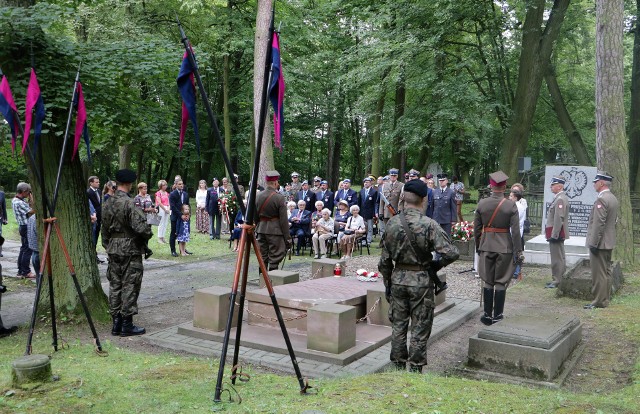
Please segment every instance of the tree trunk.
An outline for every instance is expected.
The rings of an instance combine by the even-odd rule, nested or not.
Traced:
[[[631,79],[631,96],[629,122],[629,145],[630,177],[630,188],[636,192],[640,192],[640,151],[637,150],[640,148],[640,19],[640,0],[636,0],[636,17],[634,29],[633,65]]]
[[[372,164],[371,171],[373,175],[378,176],[381,174],[381,136],[382,118],[385,100],[384,88],[383,90],[378,98],[375,114],[373,115],[372,130],[373,128],[372,139]]]
[[[594,165],[580,133],[574,123],[567,109],[558,84],[554,68],[550,64],[545,75],[545,80],[553,103],[553,107],[560,125],[564,132],[572,148],[578,164],[588,166]]]
[[[261,107],[268,104],[267,100],[262,101],[264,77],[264,71],[268,44],[270,48],[269,27],[271,18],[272,0],[258,1],[258,7],[256,21],[256,28],[254,54],[254,123],[256,130],[256,138],[258,134]],[[266,187],[265,176],[266,171],[274,169],[273,146],[271,140],[271,128],[269,122],[265,122],[259,163],[258,184]]]
[[[404,113],[405,109],[406,92],[405,87],[404,70],[401,66],[400,72],[395,89],[395,100],[393,126],[393,137],[391,161],[391,165],[397,168],[400,168],[400,175],[404,174],[405,170],[405,165],[403,165],[403,158],[402,156],[404,145],[402,134],[398,130],[398,125]]]
[[[598,168],[607,172],[615,178],[612,186],[612,190],[620,202],[619,221],[616,227],[617,235],[617,242],[614,256],[626,265],[634,263],[635,258],[633,252],[633,235],[629,185],[629,167],[625,133],[624,114],[623,23],[624,0],[596,0],[596,151]]]
[[[501,159],[501,169],[510,177],[518,177],[517,159],[525,155],[542,80],[551,55],[553,44],[559,33],[570,0],[555,0],[544,31],[542,27],[545,8],[545,0],[531,0],[528,4],[523,30],[521,53],[519,63],[518,82],[513,107],[513,113],[511,122],[504,136]]]
[[[108,312],[107,300],[102,288],[92,241],[88,202],[82,168],[78,157],[70,162],[72,145],[68,145],[61,176],[60,187],[55,214],[63,239],[76,273],[80,286],[93,318],[102,320],[106,319]],[[83,310],[60,244],[52,228],[51,239],[51,253],[56,313],[81,314]],[[62,139],[50,134],[39,141],[42,148],[45,186],[49,200],[53,201],[53,191],[57,174],[57,168],[62,147]],[[44,227],[41,221],[44,217],[42,210],[42,196],[41,188],[30,168],[31,183],[35,199],[40,249],[40,258],[44,257]],[[43,278],[43,289],[39,309],[43,314],[49,311],[48,280]],[[64,125],[64,115],[57,114],[58,125]]]
[[[124,144],[119,146],[119,169],[129,169],[131,165],[131,155],[132,157],[131,149],[131,145],[129,144]]]

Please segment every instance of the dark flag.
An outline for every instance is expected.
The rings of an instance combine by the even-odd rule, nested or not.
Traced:
[[[276,147],[282,149],[281,141],[283,132],[284,121],[283,110],[283,105],[285,90],[285,83],[281,65],[279,41],[279,34],[274,31],[272,42],[272,75],[271,82],[269,86],[269,98],[274,110],[273,120],[274,130],[274,142]]]
[[[183,146],[184,139],[189,118],[192,122],[196,141],[196,149],[199,154],[200,144],[196,116],[196,97],[194,79],[194,70],[185,51],[177,80],[178,87],[183,101],[182,104],[182,115],[180,135],[179,148],[181,150]]]
[[[76,94],[74,98],[74,104],[77,111],[73,151],[72,156],[72,161],[77,153],[81,136],[83,136],[86,145],[88,161],[91,164],[90,146],[90,142],[87,121],[87,116],[85,103],[82,88],[82,84],[78,80],[77,85]]]
[[[8,81],[3,74],[0,84],[0,111],[9,125],[11,132],[12,139],[11,141],[12,151],[15,151],[16,140],[18,132],[20,129],[20,123],[16,107]]]
[[[26,148],[30,133],[32,121],[32,112],[35,107],[35,134],[34,152],[37,152],[38,145],[41,134],[42,127],[45,116],[45,108],[35,71],[32,67],[29,84],[27,89],[24,136],[23,143],[22,154]]]

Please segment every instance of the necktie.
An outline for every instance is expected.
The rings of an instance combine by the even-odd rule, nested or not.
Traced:
[[[97,196],[98,201],[99,205],[101,203],[101,199],[100,194],[98,189],[96,189],[94,190]]]
[[[306,190],[305,192],[304,190],[302,199],[305,200],[306,200]]]
[[[367,190],[369,189],[365,190],[365,194],[364,199],[366,200],[368,198],[368,194],[369,190]]]
[[[184,200],[183,193],[182,191],[179,192],[180,194],[181,203],[184,204]]]
[[[321,198],[324,199],[325,193],[323,190]]]
[[[302,214],[302,210],[299,210],[298,217],[298,219],[300,219]]]

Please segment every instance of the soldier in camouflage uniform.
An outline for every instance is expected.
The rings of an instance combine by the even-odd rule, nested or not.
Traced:
[[[137,301],[140,291],[143,274],[142,254],[151,254],[147,247],[147,242],[152,236],[151,227],[147,223],[145,215],[140,209],[136,207],[133,199],[129,194],[133,183],[136,179],[136,173],[130,170],[124,169],[116,172],[117,192],[104,203],[103,210],[102,243],[108,255],[109,261],[107,276],[110,285],[109,294],[109,306],[113,321],[112,335],[128,336],[144,334],[146,329],[133,325],[133,315],[138,313]]]
[[[396,215],[387,222],[383,240],[383,248],[378,268],[383,277],[387,300],[390,304],[389,318],[393,325],[392,344],[390,358],[397,368],[405,370],[407,361],[412,372],[421,372],[423,366],[427,364],[427,342],[431,332],[435,307],[434,285],[428,275],[428,269],[432,268],[436,271],[458,259],[459,255],[457,248],[451,243],[447,235],[437,223],[424,215],[422,208],[423,201],[428,192],[428,187],[421,180],[412,180],[404,185],[405,197],[405,210],[400,214],[406,218],[408,228],[414,234],[418,251],[416,252],[405,232],[401,215]],[[412,323],[411,341],[407,352],[407,332],[410,319]],[[432,261],[433,250],[441,254],[438,262]]]

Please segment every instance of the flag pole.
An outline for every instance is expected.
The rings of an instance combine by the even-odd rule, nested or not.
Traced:
[[[76,98],[77,86],[79,82],[80,72],[82,61],[80,61],[77,71],[74,83],[69,109],[68,117],[64,134],[62,150],[58,166],[55,187],[53,195],[53,201],[52,208],[54,211],[57,204],[61,179],[62,168],[65,154],[68,142],[69,131],[73,116],[74,103]]]

